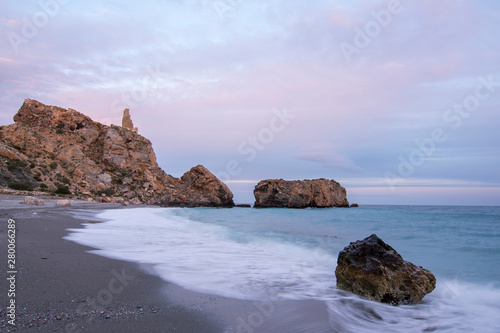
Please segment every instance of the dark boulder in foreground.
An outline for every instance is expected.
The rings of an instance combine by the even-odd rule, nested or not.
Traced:
[[[259,208],[267,208],[271,207],[284,208],[302,208],[315,207],[319,208],[338,207],[350,207],[346,195],[346,190],[337,182],[333,180],[324,179],[293,181],[286,181],[282,179],[261,180],[254,189],[255,203],[254,207]]]
[[[338,262],[335,274],[337,279],[337,288],[349,291],[372,300],[393,305],[401,305],[418,304],[425,295],[433,291],[436,285],[436,278],[431,272],[410,262],[404,261],[400,254],[374,234],[364,240],[353,242],[339,253]]]
[[[352,203],[354,204],[351,204],[350,208],[357,208],[360,206],[356,203]]]

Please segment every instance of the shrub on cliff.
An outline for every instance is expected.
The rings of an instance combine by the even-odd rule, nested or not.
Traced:
[[[19,190],[32,191],[33,189],[34,188],[30,185],[32,184],[14,182],[12,182],[8,184],[8,187],[15,190]]]
[[[108,188],[104,190],[100,190],[96,192],[97,197],[98,196],[102,196],[103,194],[109,197],[113,196],[115,192],[116,191],[112,188]]]
[[[53,192],[56,194],[68,195],[71,194],[71,193],[67,186],[65,186],[61,184],[57,184],[57,189]]]

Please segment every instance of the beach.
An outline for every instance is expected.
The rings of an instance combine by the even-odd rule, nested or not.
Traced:
[[[325,332],[354,333],[445,332],[449,331],[496,332],[498,327],[500,291],[498,287],[498,239],[497,224],[500,213],[498,207],[416,206],[364,206],[354,209],[337,208],[300,210],[272,208],[267,209],[165,208],[141,206],[126,210],[98,210],[91,218],[105,221],[101,223],[84,223],[81,228],[70,228],[65,239],[96,249],[93,253],[109,258],[134,262],[168,282],[162,290],[164,297],[175,304],[200,310],[223,325],[222,333],[321,333]],[[395,249],[407,260],[430,270],[437,278],[437,288],[425,297],[420,304],[396,306],[378,303],[336,288],[335,272],[339,252],[351,242],[375,233]],[[199,308],[214,296],[207,307]]]
[[[90,203],[73,201],[73,207],[55,207],[55,200],[45,200],[45,207],[22,205],[23,197],[3,195],[0,198],[0,227],[1,263],[6,275],[7,249],[6,245],[7,219],[16,220],[16,289],[15,296],[16,308],[15,327],[7,323],[9,319],[6,315],[7,298],[3,296],[7,293],[8,286],[5,278],[1,280],[0,288],[2,295],[0,331],[5,332],[41,331],[46,332],[221,332],[222,323],[212,316],[210,310],[218,307],[216,297],[190,293],[167,283],[159,278],[146,273],[136,264],[113,260],[85,252],[92,249],[63,239],[67,233],[66,228],[78,228],[83,221],[72,218],[77,210],[112,208],[121,209],[119,205]],[[167,297],[160,291],[169,289],[179,298],[184,297],[191,307],[183,306],[169,302]]]
[[[54,199],[46,198],[44,207],[20,204],[24,197],[1,195],[0,200],[0,227],[1,263],[7,278],[7,239],[9,218],[14,220],[16,229],[15,326],[10,325],[7,306],[11,297],[4,297],[11,286],[7,279],[1,279],[0,332],[161,332],[278,333],[317,333],[402,332],[442,331],[495,332],[498,326],[500,290],[497,284],[500,271],[494,264],[498,262],[498,235],[495,231],[500,212],[497,207],[375,206],[353,209],[321,209],[301,210],[265,209],[165,208],[143,205],[127,207],[115,204],[73,201],[71,207],[56,207]],[[408,259],[431,270],[437,277],[437,288],[418,305],[394,307],[370,301],[335,288],[335,270],[338,251],[351,241],[375,232],[382,236]]]
[[[34,206],[22,204],[24,196],[0,195],[0,241],[4,250],[2,254],[2,267],[6,267],[7,220],[16,220],[16,259],[15,326],[9,324],[10,319],[7,315],[7,298],[2,297],[0,325],[1,332],[166,332],[240,333],[263,332],[329,332],[327,309],[323,303],[315,301],[246,301],[190,291],[162,279],[155,275],[150,266],[108,258],[88,252],[95,249],[64,239],[68,234],[68,229],[81,228],[84,222],[101,223],[91,217],[100,211],[118,209],[136,209],[140,207],[155,207],[146,205],[126,207],[116,204],[100,203],[72,200],[72,207],[57,207],[55,199],[44,197],[44,206]],[[2,279],[0,286],[1,293],[6,293],[9,287],[6,279]]]

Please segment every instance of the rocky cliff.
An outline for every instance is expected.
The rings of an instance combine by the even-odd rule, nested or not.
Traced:
[[[0,127],[0,185],[21,189],[37,189],[90,197],[95,196],[117,197],[136,203],[142,202],[174,206],[233,206],[232,194],[228,187],[202,166],[195,166],[180,179],[168,175],[157,165],[156,158],[150,141],[137,133],[131,122],[127,122],[128,128],[103,125],[74,110],[45,105],[35,100],[27,99],[14,117],[15,124]]]
[[[284,208],[300,208],[315,207],[319,208],[336,207],[350,207],[346,197],[346,189],[334,180],[321,179],[296,181],[289,181],[273,179],[260,181],[254,189],[255,203],[254,207],[261,208],[273,207]]]

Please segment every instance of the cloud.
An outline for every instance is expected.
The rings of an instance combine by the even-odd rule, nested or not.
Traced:
[[[451,205],[474,206],[478,205],[487,206],[497,206],[500,199],[500,187],[448,187],[445,186],[441,187],[399,187],[394,191],[388,188],[380,187],[347,188],[348,201],[362,204],[388,205],[386,204],[407,205]]]
[[[432,179],[412,178],[403,180],[395,186],[398,187],[471,187],[475,188],[500,187],[500,182],[471,181],[458,179]],[[384,187],[393,188],[394,186],[388,183],[385,178],[373,178],[367,177],[365,178],[343,178],[339,180],[347,187],[363,187],[367,186],[374,187]]]
[[[345,155],[332,153],[318,152],[306,152],[293,156],[297,159],[307,161],[315,163],[319,163],[322,167],[329,168],[351,170],[358,170],[360,169],[350,158]]]
[[[415,148],[414,139],[425,139],[434,128],[444,127],[449,137],[415,174],[415,179],[459,179],[463,181],[484,181],[498,178],[499,134],[497,129],[500,88],[464,121],[460,130],[451,130],[442,117],[445,111],[474,92],[478,76],[492,74],[500,82],[498,62],[500,51],[497,34],[500,3],[463,1],[402,1],[403,10],[348,63],[338,46],[343,42],[353,43],[357,28],[363,29],[374,13],[387,7],[387,1],[354,1],[337,4],[324,0],[309,2],[296,0],[244,1],[221,18],[206,1],[102,2],[91,0],[83,2],[69,2],[15,54],[7,38],[0,39],[0,82],[1,124],[8,124],[25,98],[34,98],[48,104],[74,108],[104,123],[119,123],[124,98],[139,95],[149,68],[159,68],[160,80],[147,86],[147,97],[132,99],[131,112],[140,132],[152,140],[160,161],[170,168],[185,170],[198,158],[223,171],[228,160],[242,160],[237,150],[238,144],[268,125],[270,110],[286,108],[298,116],[296,120],[272,141],[237,179],[256,179],[270,175],[296,179],[328,176],[347,177],[358,176],[369,181],[397,168],[399,155],[406,156]],[[6,2],[0,15],[0,34],[21,33],[23,21],[41,9],[37,1],[24,2]],[[479,157],[459,158],[481,152]]]

